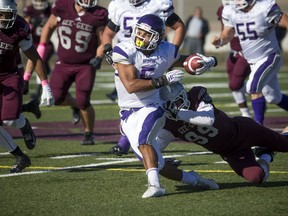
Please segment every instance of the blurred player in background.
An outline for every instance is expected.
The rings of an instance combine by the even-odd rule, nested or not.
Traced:
[[[228,57],[226,61],[226,68],[228,76],[229,83],[229,87],[232,93],[232,95],[240,110],[242,116],[247,117],[251,117],[251,115],[248,107],[246,98],[245,93],[246,93],[245,80],[249,75],[251,70],[250,71],[250,66],[245,58],[244,58],[239,40],[239,38],[235,36],[230,42],[230,47],[231,49]],[[218,8],[217,13],[218,19],[221,23],[222,30],[223,28],[222,17],[222,13],[224,6],[230,4],[230,0],[222,0],[222,5]]]
[[[231,5],[225,5],[222,14],[222,19],[224,26],[224,28],[220,35],[212,39],[212,44],[217,47],[222,46],[230,42],[236,33],[238,35],[242,49],[243,55],[250,65],[251,71],[249,78],[246,85],[246,90],[251,96],[251,101],[255,119],[259,124],[263,124],[266,108],[266,103],[275,104],[288,112],[288,96],[283,94],[280,89],[277,76],[282,64],[281,51],[275,33],[275,28],[277,25],[288,28],[288,16],[282,12],[280,8],[274,0],[233,0]]]
[[[38,47],[40,41],[40,37],[42,32],[42,29],[44,25],[48,19],[51,13],[51,6],[48,0],[32,0],[32,4],[28,6],[26,6],[23,10],[23,16],[25,19],[30,25],[31,31],[32,33],[33,43],[35,47]],[[45,53],[41,57],[45,65],[47,72],[48,76],[50,74],[51,70],[49,63],[49,61],[53,55],[54,53],[54,47],[51,41],[48,41],[46,45]],[[30,96],[33,98],[40,98],[42,88],[41,83],[38,76],[37,76],[36,80],[37,86],[36,91]],[[29,87],[28,83],[29,79],[29,73],[25,73],[24,76],[24,84],[25,82],[24,94],[30,93],[29,92]]]
[[[134,26],[140,17],[144,15],[149,13],[157,15],[165,22],[165,26],[167,26],[174,30],[173,44],[179,49],[184,39],[185,35],[185,27],[183,22],[181,19],[174,11],[173,1],[171,0],[112,0],[108,6],[109,18],[110,19],[103,33],[103,37],[101,42],[104,47],[105,45],[104,53],[105,51],[105,60],[110,64],[114,64],[111,58],[112,48],[112,41],[116,34],[117,39],[119,42],[131,40],[131,36]],[[112,147],[110,151],[114,154],[119,155],[126,154],[129,150],[129,142],[125,136],[121,136],[119,140],[117,145]],[[111,93],[107,95],[111,100],[115,101],[117,97],[117,93],[116,88]]]
[[[75,107],[80,109],[82,122],[84,127],[84,138],[81,143],[83,145],[95,145],[94,134],[95,113],[94,109],[90,102],[91,94],[96,76],[96,70],[100,69],[103,55],[104,57],[102,46],[98,49],[100,42],[100,37],[108,21],[108,10],[97,5],[97,1],[93,0],[57,0],[52,8],[51,15],[42,30],[40,42],[37,49],[41,56],[46,51],[46,45],[55,29],[57,29],[59,44],[57,52],[58,59],[52,72],[50,81],[52,91],[55,96],[55,105]],[[76,99],[68,92],[71,86],[75,81]],[[28,72],[31,73],[30,67]]]
[[[0,39],[1,43],[0,50],[0,92],[1,96],[0,105],[0,116],[1,124],[0,133],[1,145],[5,147],[9,152],[15,156],[16,162],[10,171],[11,172],[20,172],[31,164],[30,160],[17,146],[13,141],[11,137],[1,126],[6,126],[20,129],[23,135],[25,143],[28,149],[33,149],[36,144],[36,138],[29,122],[21,113],[23,97],[23,71],[18,67],[19,59],[19,49],[21,49],[27,58],[31,60],[42,83],[43,91],[40,104],[50,106],[54,104],[54,98],[48,83],[46,70],[43,62],[34,46],[33,46],[31,33],[29,25],[21,16],[17,15],[17,6],[15,0],[0,0]]]

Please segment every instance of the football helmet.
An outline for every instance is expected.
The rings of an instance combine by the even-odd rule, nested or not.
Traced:
[[[48,8],[48,0],[32,0],[32,4],[35,9],[38,10],[46,10],[44,9]]]
[[[16,0],[0,0],[0,29],[7,29],[12,27],[16,19],[17,15],[17,5],[15,1]]]
[[[187,96],[187,93],[183,84],[179,82],[174,82],[176,83],[173,83],[168,86],[161,87],[159,91],[160,99],[165,103],[164,107],[165,109],[171,111],[166,113],[167,117],[170,119],[175,119],[175,116],[171,115],[177,110],[184,109],[184,110],[188,110],[190,106],[190,102]]]
[[[153,50],[157,48],[157,47],[161,42],[163,38],[165,30],[165,26],[163,20],[159,17],[153,14],[148,14],[141,17],[136,24],[132,33],[132,37],[131,37],[136,48],[142,50]]]
[[[75,2],[79,5],[84,8],[91,8],[96,6],[97,4],[97,0],[86,0],[88,1],[80,0],[75,0]]]
[[[139,6],[147,0],[129,0],[129,2],[132,6],[136,7]]]
[[[257,0],[234,0],[233,3],[234,6],[236,10],[242,10],[249,6],[254,5],[256,1]]]

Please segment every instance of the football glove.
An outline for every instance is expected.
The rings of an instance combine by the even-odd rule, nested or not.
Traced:
[[[102,62],[102,58],[98,57],[94,57],[96,58],[92,58],[89,63],[90,63],[91,66],[95,69],[100,69],[101,67]]]
[[[42,85],[42,90],[41,101],[41,105],[44,106],[50,106],[54,105],[54,101],[55,103],[54,97],[52,93],[51,89],[49,85]]]
[[[159,88],[163,86],[169,85],[169,84],[177,82],[181,80],[184,76],[184,72],[180,70],[172,70],[173,71],[169,71],[167,74],[160,76],[162,77],[152,79],[152,84],[155,88]]]
[[[198,63],[201,63],[203,66],[200,68],[196,69],[196,74],[199,75],[203,74],[206,71],[211,69],[211,67],[213,67],[217,66],[217,61],[216,57],[212,56],[213,57],[207,57],[201,54],[198,53],[196,54],[202,58],[202,60],[198,60]]]
[[[112,65],[113,64],[112,55],[112,49],[113,51],[111,44],[106,44],[104,47],[104,54],[105,60],[108,64]]]

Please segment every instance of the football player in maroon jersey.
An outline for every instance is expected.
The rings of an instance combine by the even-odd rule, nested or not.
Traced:
[[[51,88],[55,98],[55,105],[60,105],[64,106],[77,107],[80,109],[81,117],[84,127],[84,138],[81,145],[91,145],[95,144],[93,133],[95,118],[95,112],[93,107],[90,102],[90,98],[93,88],[96,75],[96,70],[100,69],[102,60],[104,55],[102,46],[97,47],[100,43],[100,36],[108,21],[108,13],[107,9],[97,5],[97,1],[93,0],[57,0],[52,7],[51,14],[42,31],[40,42],[37,49],[41,56],[45,51],[46,45],[55,29],[57,28],[57,32],[59,43],[57,53],[58,59],[51,75]],[[76,91],[75,98],[68,92],[71,86],[75,82]],[[26,72],[31,72],[31,69]]]
[[[208,150],[220,155],[238,175],[253,183],[261,183],[268,179],[269,173],[269,163],[273,161],[273,151],[284,152],[288,152],[288,126],[283,130],[282,134],[265,127],[250,118],[240,116],[236,117],[229,117],[222,111],[216,108],[212,102],[212,98],[209,95],[206,88],[200,86],[196,86],[186,92],[184,86],[180,83],[169,84],[170,90],[163,88],[160,89],[160,96],[162,100],[166,102],[165,108],[167,112],[167,116],[164,128],[158,133],[157,140],[160,150],[163,150],[169,143],[178,139],[188,142],[192,142],[199,145]],[[259,151],[254,153],[259,159],[257,162],[251,147],[260,145]]]
[[[17,6],[15,0],[0,0],[0,93],[1,97],[0,104],[0,144],[16,158],[16,162],[10,171],[11,173],[20,172],[31,164],[29,157],[23,153],[17,145],[13,141],[11,137],[1,126],[7,126],[16,128],[20,128],[24,138],[25,143],[28,149],[33,149],[36,144],[36,138],[28,120],[21,114],[23,90],[23,72],[18,68],[17,59],[19,56],[19,49],[21,49],[28,59],[30,59],[35,67],[42,84],[43,90],[41,98],[41,104],[49,106],[54,104],[54,98],[47,79],[47,75],[44,64],[33,44],[29,25],[22,16],[17,15]]]
[[[25,19],[30,25],[33,41],[34,46],[36,47],[39,45],[42,29],[44,25],[48,19],[51,13],[51,6],[48,0],[32,0],[31,5],[26,6],[23,10],[23,16]],[[49,65],[49,62],[54,53],[54,48],[53,44],[50,40],[46,45],[45,53],[41,57],[46,67],[47,73],[49,76],[51,69]],[[37,77],[36,81],[38,85],[36,90],[34,94],[31,95],[32,98],[38,98],[41,96],[41,92],[42,88],[41,83],[38,77]],[[24,90],[24,94],[29,92],[28,81],[28,77],[24,75],[24,84],[25,82]]]

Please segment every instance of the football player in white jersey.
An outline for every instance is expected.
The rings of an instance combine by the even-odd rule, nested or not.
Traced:
[[[280,8],[274,0],[231,0],[229,5],[224,7],[222,18],[224,24],[224,28],[220,35],[212,39],[212,44],[218,47],[229,43],[235,34],[239,37],[244,56],[250,65],[251,71],[246,87],[247,91],[251,96],[252,107],[254,111],[254,118],[258,123],[263,124],[264,120],[264,116],[266,109],[266,100],[268,103],[275,104],[288,112],[288,96],[281,93],[277,77],[282,61],[280,48],[278,44],[275,32],[275,26],[281,26],[288,29],[288,18],[287,14],[283,13]]]
[[[178,48],[173,44],[163,40],[165,29],[164,21],[159,16],[152,14],[148,14],[141,17],[136,24],[130,41],[124,41],[115,45],[112,55],[115,69],[115,84],[118,94],[118,104],[120,108],[121,126],[122,133],[126,135],[134,152],[143,163],[148,179],[148,188],[142,197],[146,198],[150,197],[161,196],[165,194],[165,189],[161,187],[159,179],[159,173],[163,176],[173,180],[207,189],[218,189],[218,185],[212,180],[208,180],[201,177],[193,171],[189,172],[185,172],[170,164],[165,162],[155,142],[155,138],[158,131],[162,128],[165,121],[164,110],[161,105],[161,101],[159,95],[159,88],[164,87],[180,80],[184,77],[184,72],[180,70],[173,70],[163,74],[171,67],[183,67],[183,63],[187,56],[180,56],[178,52]],[[197,70],[197,74],[201,74],[211,67],[216,66],[217,62],[215,58],[202,56],[203,67]]]
[[[153,14],[157,15],[164,21],[166,26],[168,26],[174,30],[175,32],[173,40],[173,44],[179,48],[183,42],[186,32],[184,24],[180,17],[176,14],[174,12],[173,0],[112,0],[109,4],[108,8],[109,18],[110,20],[105,29],[103,33],[101,42],[104,47],[105,45],[104,53],[105,51],[105,58],[108,63],[111,64],[113,63],[111,56],[112,50],[112,41],[116,34],[118,42],[129,41],[135,24],[140,17],[146,14]],[[119,155],[119,156],[128,152],[130,147],[129,142],[125,136],[121,136],[119,140],[117,145],[113,146],[110,151],[114,154]],[[111,93],[107,94],[107,97],[114,101],[117,97],[116,87]]]
[[[171,27],[175,32],[173,42],[179,49],[184,39],[186,31],[184,24],[180,17],[176,14],[174,12],[173,0],[112,0],[109,4],[108,8],[109,16],[110,21],[104,31],[102,38],[102,46],[106,45],[104,50],[105,54],[106,61],[110,64],[112,64],[111,55],[112,46],[111,46],[113,38],[114,38],[116,34],[117,42],[126,41],[130,39],[133,28],[137,21],[140,17],[146,14],[154,14],[159,16],[165,23],[165,25]],[[116,88],[111,93],[107,94],[107,97],[114,101],[116,100],[117,96]]]

